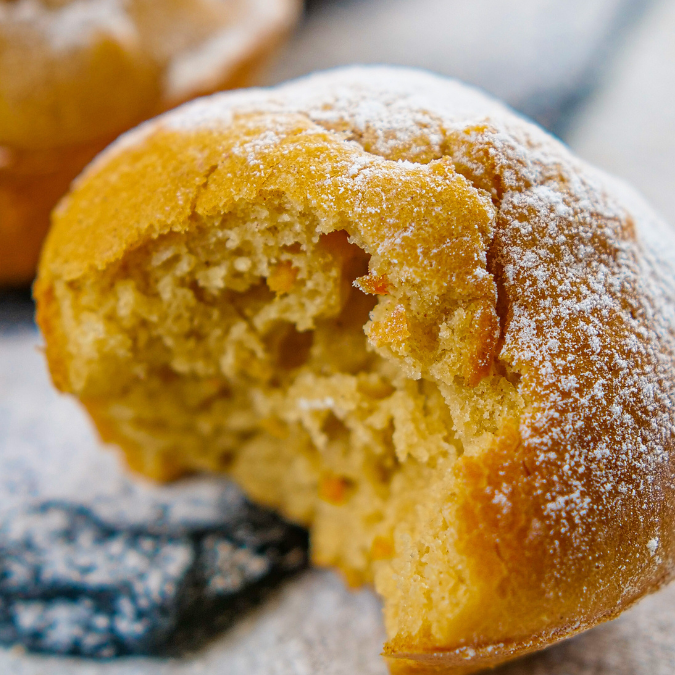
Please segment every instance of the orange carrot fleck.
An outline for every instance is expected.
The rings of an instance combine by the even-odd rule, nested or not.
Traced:
[[[385,273],[382,275],[367,275],[356,279],[355,284],[365,293],[375,295],[384,295],[388,294],[390,286],[389,281]]]
[[[322,500],[335,505],[343,504],[346,500],[348,484],[347,480],[338,476],[329,475],[323,477],[320,482],[319,489],[319,496]]]
[[[288,293],[292,288],[296,280],[298,273],[298,269],[294,267],[290,261],[283,261],[277,265],[267,279],[267,285],[272,291],[278,294]]]

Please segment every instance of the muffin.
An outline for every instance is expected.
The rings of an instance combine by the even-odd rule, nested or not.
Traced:
[[[28,283],[33,277],[42,241],[48,227],[50,211],[82,168],[120,133],[151,116],[201,94],[249,84],[293,24],[300,4],[295,0],[0,0],[0,285]]]
[[[627,187],[583,163],[545,132],[473,89],[420,71],[381,67],[334,70],[276,88],[211,96],[147,123],[112,146],[88,168],[56,211],[35,290],[50,370],[57,387],[80,398],[105,440],[118,444],[132,469],[161,481],[194,471],[226,472],[252,497],[310,528],[314,563],[336,567],[350,585],[373,584],[383,600],[388,640],[384,651],[393,672],[471,672],[555,642],[614,616],[673,577],[675,555],[673,476],[675,315],[674,236]]]

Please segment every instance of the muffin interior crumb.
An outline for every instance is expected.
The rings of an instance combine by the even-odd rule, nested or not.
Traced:
[[[351,586],[372,581],[389,601],[385,612],[391,633],[443,635],[445,625],[462,601],[462,586],[467,582],[459,558],[454,565],[449,524],[454,462],[465,452],[478,453],[487,447],[505,419],[517,415],[522,403],[515,386],[494,366],[478,384],[467,385],[462,363],[464,308],[455,306],[449,316],[427,316],[422,324],[411,308],[424,303],[369,273],[370,255],[355,243],[353,223],[332,232],[311,213],[293,206],[283,195],[271,194],[257,204],[241,203],[217,222],[204,220],[187,233],[167,233],[138,248],[100,276],[56,284],[63,322],[79,357],[71,362],[71,381],[102,430],[112,429],[110,441],[123,436],[131,465],[161,479],[186,471],[214,470],[231,473],[253,499],[276,508],[312,529],[313,558],[318,564],[339,566]],[[447,356],[439,368],[439,343]]]

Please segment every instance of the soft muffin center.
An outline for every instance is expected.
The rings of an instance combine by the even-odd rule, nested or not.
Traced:
[[[442,635],[444,624],[461,603],[463,581],[460,561],[454,563],[448,518],[454,464],[464,452],[481,452],[522,403],[512,383],[494,368],[479,382],[466,384],[461,356],[463,308],[457,307],[451,317],[416,319],[407,307],[411,298],[395,296],[385,280],[369,276],[369,256],[350,236],[354,223],[329,231],[312,213],[294,206],[276,193],[254,205],[243,202],[217,222],[197,222],[188,233],[167,233],[143,245],[95,279],[56,284],[64,326],[79,357],[71,362],[70,381],[110,440],[124,441],[131,466],[156,478],[168,478],[186,471],[213,470],[231,473],[251,497],[312,528],[313,560],[341,568],[350,584],[374,581],[390,602],[386,613],[390,633]],[[442,344],[446,354],[443,369],[410,366],[432,361]]]

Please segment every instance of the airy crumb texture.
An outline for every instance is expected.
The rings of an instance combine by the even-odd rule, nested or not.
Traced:
[[[672,450],[675,335],[675,286],[666,252],[675,238],[626,189],[579,162],[547,135],[469,88],[419,72],[371,67],[321,74],[275,89],[216,96],[182,108],[126,136],[94,162],[56,213],[35,289],[53,381],[82,400],[105,439],[121,445],[132,468],[162,481],[192,470],[229,472],[255,499],[310,527],[314,562],[339,568],[349,584],[373,583],[382,597],[389,640],[384,648],[393,672],[469,672],[551,643],[611,617],[673,576],[675,554]]]

